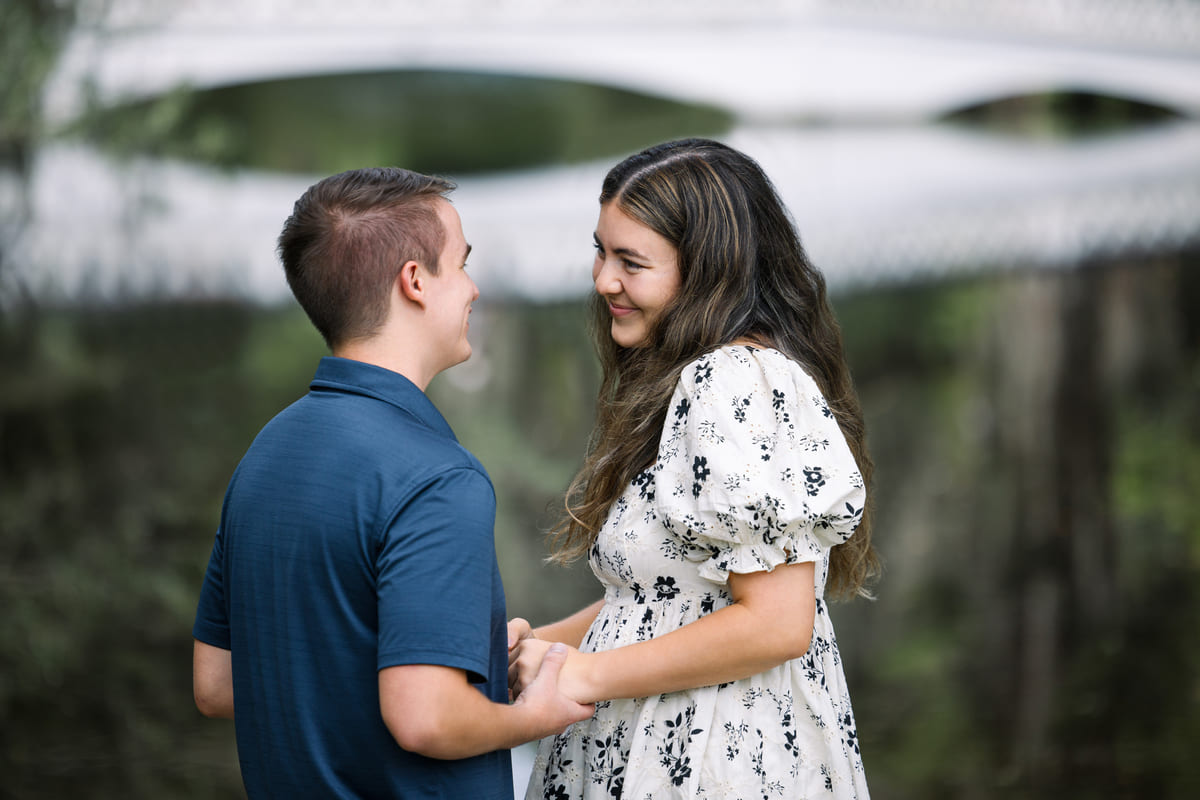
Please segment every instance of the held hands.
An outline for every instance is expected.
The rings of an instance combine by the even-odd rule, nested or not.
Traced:
[[[594,704],[576,702],[562,690],[561,680],[570,648],[560,643],[545,642],[535,638],[528,623],[522,619],[515,619],[509,622],[509,681],[510,697],[515,698],[514,705],[527,705],[543,708],[552,721],[556,731],[561,731],[573,723],[589,718],[594,712]],[[528,652],[523,652],[525,643],[535,643]],[[514,674],[522,674],[524,679],[514,683]],[[525,671],[521,672],[520,664],[526,664]],[[534,649],[537,654],[534,661]]]
[[[527,621],[516,617],[508,623],[509,655],[508,680],[510,695],[519,702],[543,680],[548,666],[557,678],[557,691],[567,698],[582,700],[587,693],[583,686],[581,668],[586,656],[568,645],[537,639]],[[592,708],[589,701],[579,703],[585,707]]]

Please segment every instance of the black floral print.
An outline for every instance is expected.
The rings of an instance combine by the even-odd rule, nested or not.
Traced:
[[[775,350],[740,347],[715,350],[682,370],[654,464],[635,477],[606,520],[588,560],[605,589],[605,603],[580,648],[592,652],[659,637],[729,605],[728,574],[768,570],[785,563],[815,561],[815,615],[810,649],[801,657],[748,679],[651,697],[602,701],[593,716],[540,743],[526,800],[719,800],[813,797],[866,800],[868,793],[853,714],[828,610],[822,597],[830,549],[852,535],[865,505],[864,485],[835,420],[810,375]]]
[[[654,500],[654,483],[653,474],[648,470],[643,470],[634,477],[633,481],[633,485],[637,487],[639,492],[639,499],[651,502]]]
[[[597,736],[591,739],[592,754],[588,764],[590,782],[603,788],[607,797],[617,798],[621,797],[626,767],[626,754],[622,749],[628,727],[627,721],[619,721],[613,731],[602,737]]]
[[[666,576],[660,576],[656,581],[654,587],[657,593],[657,600],[668,600],[673,598],[679,594],[680,590],[676,585],[676,581],[674,577]]]
[[[712,472],[707,468],[707,461],[706,457],[696,456],[693,462],[692,469],[694,480],[692,491],[694,497],[698,497],[703,489],[703,483]]]
[[[704,732],[702,729],[692,729],[695,712],[695,706],[688,706],[685,710],[679,713],[672,719],[665,720],[663,726],[667,731],[657,749],[660,759],[660,765],[666,769],[666,774],[672,785],[681,787],[692,774],[691,763],[688,748],[695,736]]]
[[[816,497],[821,487],[825,486],[825,478],[821,467],[804,467],[803,470],[806,491],[809,497]]]
[[[736,396],[733,400],[733,419],[740,423],[745,423],[747,418],[747,409],[752,401],[749,397],[737,398]]]

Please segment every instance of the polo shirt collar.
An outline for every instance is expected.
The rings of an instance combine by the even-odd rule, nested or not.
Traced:
[[[399,373],[367,363],[333,356],[322,357],[310,386],[312,390],[334,390],[371,397],[393,405],[414,417],[424,425],[434,431],[457,441],[452,429],[425,393],[407,378]]]

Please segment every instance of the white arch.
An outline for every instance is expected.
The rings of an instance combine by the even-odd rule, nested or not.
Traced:
[[[739,22],[700,19],[689,24],[646,24],[611,18],[490,23],[488,18],[426,21],[419,24],[299,24],[179,25],[82,30],[72,39],[47,90],[46,109],[53,120],[64,120],[79,111],[89,81],[103,102],[158,93],[181,83],[202,87],[288,76],[345,71],[415,69],[464,70],[572,79],[715,105],[752,122],[811,119],[826,121],[918,120],[1001,96],[1068,88],[1129,97],[1200,118],[1200,44],[1188,49],[1135,46],[1093,30],[1095,40],[1054,38],[1019,30],[981,31],[954,27],[906,26],[894,17],[841,19],[811,14],[791,17],[749,16]]]

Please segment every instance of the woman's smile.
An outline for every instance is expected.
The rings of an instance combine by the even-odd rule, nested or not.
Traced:
[[[625,306],[608,301],[608,306],[610,313],[615,317],[623,317],[633,313],[638,310],[635,307]]]
[[[617,344],[624,347],[639,347],[645,343],[658,317],[679,291],[681,280],[677,250],[660,234],[629,216],[613,203],[602,205],[595,236],[596,255],[593,267],[593,278],[596,291],[605,300],[612,319],[611,335]]]

